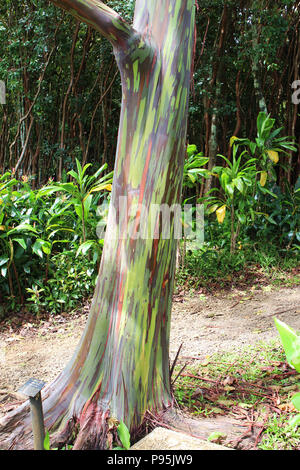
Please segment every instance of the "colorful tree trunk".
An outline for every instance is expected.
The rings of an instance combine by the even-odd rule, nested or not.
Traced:
[[[172,205],[180,202],[187,122],[188,101],[192,63],[195,11],[194,0],[137,0],[133,26],[129,26],[112,10],[98,0],[56,0],[56,4],[69,10],[76,16],[99,30],[113,45],[122,80],[122,104],[117,152],[108,226],[98,280],[87,325],[79,345],[72,359],[60,376],[43,393],[46,428],[51,432],[53,442],[64,441],[77,424],[79,429],[74,448],[106,448],[108,435],[118,421],[123,421],[132,431],[140,425],[147,410],[157,411],[172,404],[169,371],[169,335],[176,248],[174,216],[170,222],[170,237],[165,237],[159,225],[159,217],[155,219],[155,238],[141,236],[141,229],[153,227],[153,214],[141,210],[135,211],[136,204],[148,208],[154,205]],[[11,432],[7,441],[12,448],[28,446],[31,441],[26,419],[27,404],[7,419],[3,432]],[[126,201],[127,210],[120,209],[120,201]]]

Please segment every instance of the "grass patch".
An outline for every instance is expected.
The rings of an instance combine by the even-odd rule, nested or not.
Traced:
[[[221,415],[228,415],[240,420],[249,419],[263,427],[258,445],[260,449],[300,449],[300,428],[290,428],[289,419],[297,413],[290,401],[294,393],[300,390],[300,375],[287,364],[285,355],[279,340],[273,340],[267,343],[263,342],[255,346],[249,346],[238,352],[227,352],[210,356],[203,361],[188,364],[175,381],[174,386],[175,397],[178,404],[182,409],[191,414],[202,418],[215,417]],[[174,378],[180,371],[179,365],[177,373],[175,369]],[[288,442],[284,448],[285,438]]]
[[[274,416],[269,419],[268,423],[260,444],[257,446],[261,450],[292,450],[299,449],[300,430],[289,425],[287,421],[285,416]]]
[[[291,287],[300,285],[299,271],[300,257],[300,251],[293,251],[279,250],[274,246],[262,246],[258,247],[254,244],[251,246],[245,246],[242,250],[238,250],[234,253],[230,253],[226,248],[221,249],[217,247],[211,248],[204,245],[203,250],[188,251],[183,263],[176,273],[176,282],[177,288],[198,289],[202,287],[213,288],[232,288],[232,286],[246,288],[256,284],[262,285],[267,284],[271,284],[278,287]]]

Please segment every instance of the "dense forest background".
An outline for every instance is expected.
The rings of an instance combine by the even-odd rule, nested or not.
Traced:
[[[91,162],[97,168],[105,162],[113,169],[117,138],[121,94],[120,79],[110,44],[93,30],[52,5],[46,0],[2,0],[0,8],[0,79],[6,83],[7,105],[0,105],[0,172],[15,168],[18,177],[32,175],[32,187],[41,187],[50,177],[60,181],[66,173],[75,166],[76,157],[82,163]],[[293,136],[300,143],[300,126],[299,107],[293,98],[297,92],[291,86],[299,77],[300,47],[300,2],[263,0],[249,1],[200,0],[197,6],[197,37],[195,49],[194,78],[191,88],[188,141],[209,158],[208,168],[216,164],[216,154],[230,155],[231,149],[229,143],[231,136],[254,138],[256,133],[256,121],[259,111],[266,111],[275,118],[277,127],[284,126],[283,135]],[[300,167],[300,153],[291,152],[280,161],[288,165],[287,175],[279,165],[278,170],[279,180],[287,177],[292,185],[296,182]],[[135,3],[131,0],[119,2],[111,0],[106,3],[128,18],[132,17]],[[200,195],[207,188],[208,181],[203,181]]]
[[[0,319],[19,305],[25,305],[35,313],[44,310],[55,313],[75,308],[93,292],[99,268],[104,238],[97,228],[105,228],[115,158],[121,101],[121,81],[110,43],[93,30],[45,0],[2,0],[0,7],[0,81],[6,85],[6,104],[0,104]],[[230,287],[235,283],[257,282],[263,274],[282,282],[289,272],[293,279],[298,275],[300,250],[300,119],[299,115],[300,91],[299,73],[300,53],[300,2],[259,0],[251,1],[197,0],[193,79],[191,83],[186,159],[183,171],[182,205],[199,203],[205,205],[204,244],[198,249],[190,248],[184,236],[179,245],[177,285]],[[106,1],[127,20],[132,19],[135,1]]]

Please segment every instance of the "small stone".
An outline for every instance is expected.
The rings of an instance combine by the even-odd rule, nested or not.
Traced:
[[[160,427],[158,427],[144,438],[132,446],[129,450],[232,450],[232,449],[207,441],[195,438],[190,435]]]

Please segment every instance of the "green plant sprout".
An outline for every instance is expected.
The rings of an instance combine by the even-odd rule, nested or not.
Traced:
[[[274,317],[275,324],[279,333],[286,356],[288,364],[295,369],[300,373],[300,336],[290,327],[283,322]],[[300,411],[300,393],[296,393],[291,400],[295,408]],[[290,424],[294,426],[300,426],[300,413],[290,419]]]

